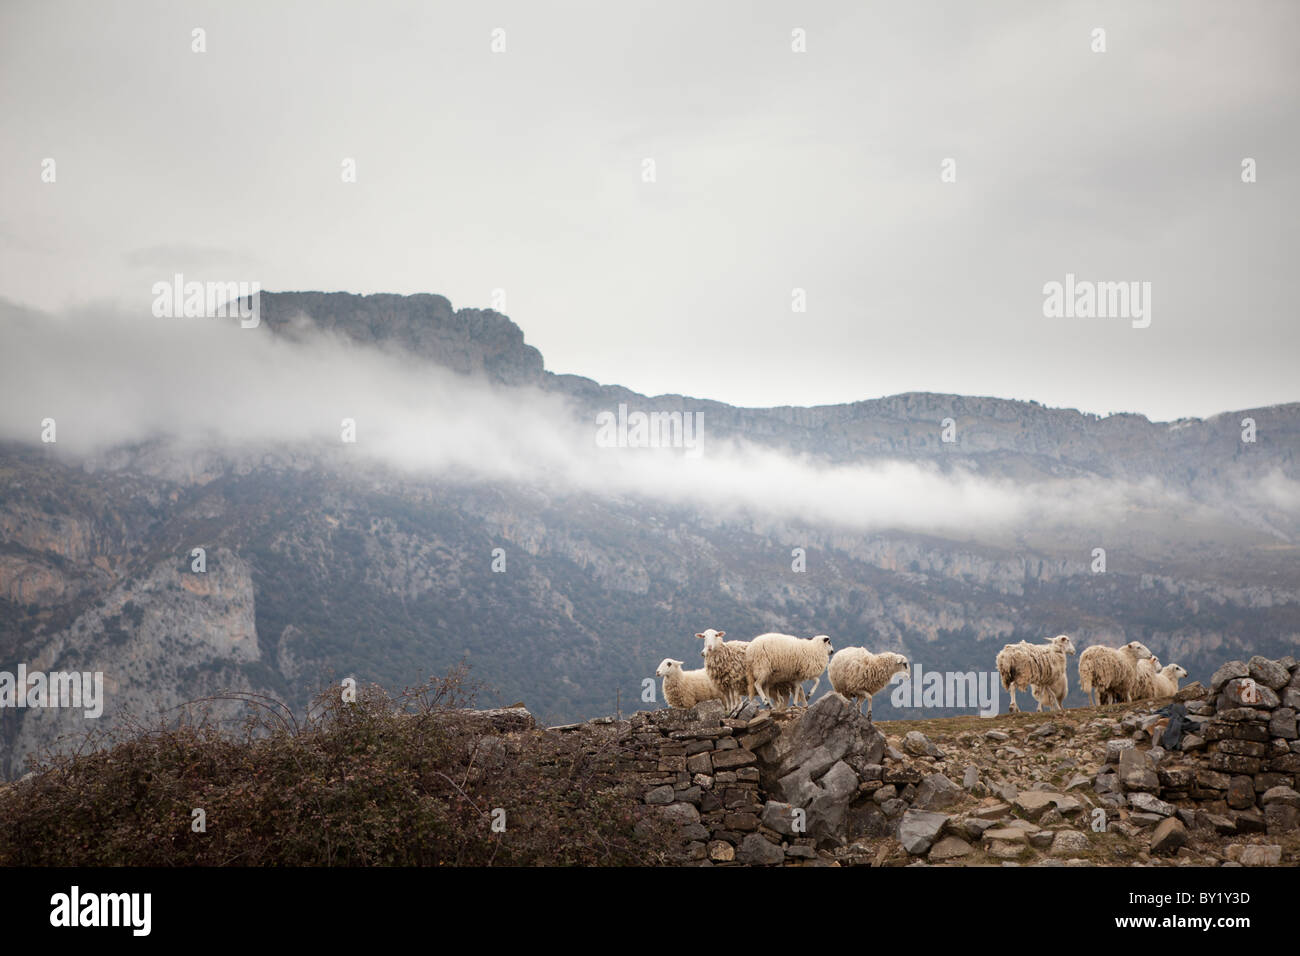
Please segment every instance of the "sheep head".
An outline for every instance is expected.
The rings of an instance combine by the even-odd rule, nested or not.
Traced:
[[[1136,660],[1149,659],[1154,657],[1151,651],[1145,645],[1138,641],[1133,641],[1123,646],[1124,650],[1130,654]]]
[[[675,671],[680,671],[683,662],[668,658],[665,658],[656,670],[656,676],[664,677]]]
[[[890,675],[901,672],[910,675],[910,666],[908,661],[903,655],[893,652],[886,652],[883,656],[888,663]]]
[[[1072,639],[1067,635],[1062,634],[1053,638],[1050,643],[1060,651],[1065,654],[1070,655],[1075,655],[1076,649]]]
[[[701,656],[707,657],[709,651],[721,645],[726,634],[726,631],[719,631],[711,628],[696,634],[696,638],[705,641],[704,646],[701,652]]]
[[[831,639],[826,635],[817,635],[810,640],[820,642],[825,645],[825,649],[828,654],[833,653],[834,649],[831,643]]]

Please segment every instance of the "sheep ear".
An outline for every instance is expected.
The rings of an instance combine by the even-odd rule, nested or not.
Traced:
[[[701,640],[705,639],[705,635],[702,633],[696,633],[695,636],[697,639],[701,639]]]
[[[721,637],[725,637],[727,632],[723,631],[717,631],[717,636]]]

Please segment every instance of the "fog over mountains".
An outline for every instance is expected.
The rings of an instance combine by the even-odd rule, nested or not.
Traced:
[[[1212,418],[1153,423],[1140,415],[1099,416],[1010,400],[918,393],[825,407],[739,408],[693,396],[654,396],[550,371],[517,325],[495,311],[454,308],[441,296],[262,293],[258,328],[218,319],[163,319],[90,308],[53,316],[0,305],[0,668],[104,671],[106,727],[125,709],[143,714],[228,688],[268,692],[301,706],[313,690],[347,675],[399,687],[468,657],[489,704],[524,700],[538,716],[556,722],[640,707],[643,684],[664,656],[698,661],[697,631],[712,625],[742,639],[772,629],[904,652],[927,670],[989,670],[1002,643],[1070,632],[1078,645],[1139,639],[1201,680],[1227,656],[1282,655],[1300,643],[1300,404],[1227,411]],[[597,421],[621,413],[679,413],[695,424],[695,448],[604,447]],[[0,713],[0,771],[12,777],[30,752],[87,723],[64,710]],[[190,570],[194,547],[206,549],[206,572]],[[49,418],[58,440],[41,441]]]

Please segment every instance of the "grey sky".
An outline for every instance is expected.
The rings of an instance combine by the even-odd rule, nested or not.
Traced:
[[[1295,292],[1300,5],[1292,3],[656,3],[7,3],[0,8],[0,296],[49,310],[100,299],[147,311],[152,283],[181,270],[190,279],[259,280],[263,288],[445,293],[456,306],[489,307],[493,288],[551,368],[655,393],[674,391],[748,405],[817,404],[916,390],[998,395],[1102,412],[1130,410],[1165,419],[1300,399]],[[1126,319],[1044,319],[1042,286],[1071,272],[1082,279],[1152,283],[1152,326],[1135,330]],[[1258,161],[1258,183],[1241,183],[1242,157]],[[791,313],[791,288],[807,289],[808,312]],[[343,158],[356,158],[358,183],[340,182]],[[207,30],[207,53],[190,52],[192,28]],[[793,28],[807,30],[807,53],[790,52]],[[57,160],[57,183],[40,182],[43,158]],[[1092,28],[1106,29],[1107,53],[1090,51]],[[957,160],[957,182],[939,182],[944,158]],[[657,161],[657,183],[641,182],[645,157]],[[506,30],[506,52],[490,52],[495,27]]]

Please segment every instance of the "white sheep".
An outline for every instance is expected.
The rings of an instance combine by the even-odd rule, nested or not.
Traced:
[[[732,713],[737,712],[744,702],[748,686],[747,650],[749,642],[737,641],[723,641],[726,632],[710,628],[694,636],[705,642],[701,652],[705,662],[705,670],[720,693],[725,706]]]
[[[1016,690],[1029,690],[1039,704],[1038,710],[1055,705],[1058,710],[1063,709],[1063,702],[1068,689],[1066,674],[1066,655],[1075,655],[1075,647],[1068,635],[1059,635],[1044,644],[1030,644],[1024,641],[1004,646],[996,658],[996,665],[1003,687],[1011,693],[1010,712],[1019,712]]]
[[[1154,656],[1148,659],[1138,659],[1135,664],[1135,673],[1131,693],[1131,699],[1136,700],[1148,699],[1156,696],[1156,676],[1160,669],[1160,662]]]
[[[1029,689],[1038,705],[1037,711],[1042,711],[1045,705],[1050,712],[1053,701],[1057,704],[1058,709],[1064,710],[1063,704],[1068,694],[1068,667],[1062,666],[1059,673],[1054,681],[1048,684],[1040,685],[1031,684]]]
[[[872,653],[861,647],[846,647],[835,653],[829,662],[828,677],[834,691],[842,697],[853,701],[860,710],[864,697],[867,704],[867,718],[871,720],[873,695],[886,687],[895,673],[909,673],[909,663],[903,655],[892,652]]]
[[[1119,648],[1094,645],[1084,650],[1080,656],[1079,665],[1080,688],[1089,694],[1090,702],[1099,702],[1103,705],[1121,700],[1126,701],[1133,700],[1138,681],[1137,662],[1153,657],[1150,650],[1140,642],[1133,641]]]
[[[1178,664],[1167,664],[1154,675],[1154,691],[1152,696],[1161,698],[1174,696],[1179,691],[1179,681],[1187,676],[1188,672]]]
[[[722,695],[704,669],[689,671],[683,670],[681,661],[665,658],[656,670],[656,675],[662,678],[662,688],[665,700],[671,706],[688,710],[704,700],[721,699]]]
[[[808,700],[815,694],[822,674],[826,669],[833,648],[829,636],[821,635],[808,639],[777,633],[767,633],[750,640],[747,656],[748,675],[747,693],[752,697],[756,689],[761,700],[771,706],[770,691],[779,685],[792,682],[801,685],[804,680],[814,679],[813,687],[803,699]]]

